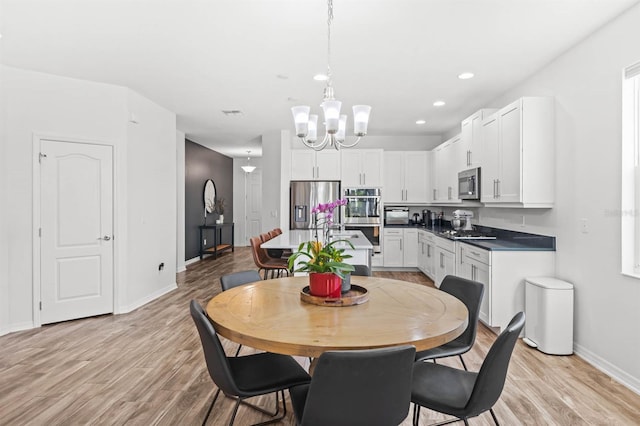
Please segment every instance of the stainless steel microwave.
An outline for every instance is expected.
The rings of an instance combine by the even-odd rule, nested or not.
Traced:
[[[473,168],[458,173],[458,198],[464,200],[480,200],[480,183],[481,181],[480,168]]]

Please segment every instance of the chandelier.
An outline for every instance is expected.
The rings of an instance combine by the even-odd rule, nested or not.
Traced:
[[[249,155],[251,151],[249,149],[247,152],[248,155],[247,160],[247,165],[241,167],[245,173],[252,173],[256,168],[255,166],[251,166],[250,163],[250,157]]]
[[[367,105],[353,105],[354,123],[354,133],[357,138],[353,143],[346,143],[346,131],[347,115],[341,115],[340,111],[342,102],[334,98],[334,90],[332,86],[332,76],[330,64],[331,50],[331,25],[333,18],[333,0],[328,0],[328,18],[327,22],[328,30],[327,66],[326,85],[321,106],[323,110],[326,131],[323,141],[317,141],[317,127],[318,115],[310,114],[310,106],[296,106],[292,108],[297,137],[308,147],[318,151],[322,150],[327,146],[333,146],[337,151],[341,148],[349,148],[355,146],[367,132],[367,128],[371,107]]]

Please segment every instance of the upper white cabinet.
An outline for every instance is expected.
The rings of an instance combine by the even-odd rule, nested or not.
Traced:
[[[461,170],[479,167],[481,166],[482,152],[481,134],[482,130],[482,122],[490,115],[497,111],[497,109],[481,109],[461,122],[461,144],[460,151],[462,154],[459,158]]]
[[[431,201],[435,203],[454,204],[462,202],[458,197],[458,172],[462,170],[461,159],[461,135],[457,135],[452,138],[439,145],[433,150],[432,164],[433,172],[432,177],[433,187],[431,197]]]
[[[310,149],[291,150],[291,180],[341,180],[341,169],[340,165],[341,161],[340,152],[334,150],[318,151],[314,151]]]
[[[542,97],[524,97],[503,108],[483,121],[482,126],[482,172],[481,201],[494,207],[514,207],[547,208],[552,207],[554,202],[555,163],[554,146],[554,106],[552,98]]]
[[[341,151],[341,173],[342,187],[380,187],[383,185],[382,178],[382,165],[383,151],[380,149],[362,150],[346,149]]]
[[[382,194],[385,203],[425,203],[429,202],[429,160],[430,153],[426,151],[385,151],[383,156],[384,158],[384,190]]]

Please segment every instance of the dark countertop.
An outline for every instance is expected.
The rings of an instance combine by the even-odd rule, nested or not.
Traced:
[[[461,239],[455,240],[478,247],[479,248],[491,251],[556,251],[555,237],[507,230],[496,228],[487,227],[479,225],[474,225],[474,229],[488,235],[496,236],[496,239],[487,240],[467,239]],[[438,236],[440,232],[451,230],[450,222],[444,221],[443,226],[434,228],[428,227],[421,224],[399,225],[385,225],[386,228],[416,228],[425,230],[433,233]]]

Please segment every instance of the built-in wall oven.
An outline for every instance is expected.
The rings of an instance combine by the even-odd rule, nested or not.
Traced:
[[[347,204],[343,206],[343,224],[346,230],[358,230],[362,232],[372,244],[374,253],[380,253],[380,235],[382,219],[381,216],[381,193],[380,188],[343,188],[343,198],[347,199]]]

